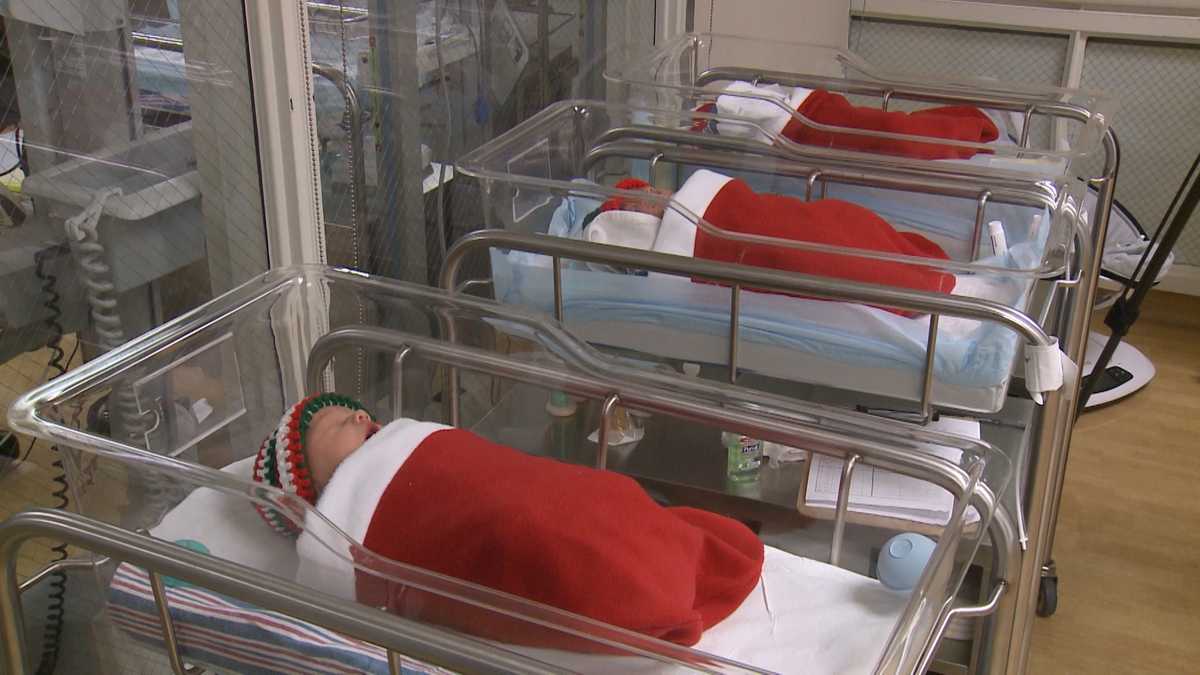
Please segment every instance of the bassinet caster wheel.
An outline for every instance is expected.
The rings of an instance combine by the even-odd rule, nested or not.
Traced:
[[[1056,612],[1058,600],[1058,578],[1056,574],[1041,577],[1038,591],[1037,606],[1036,612],[1039,617],[1047,617],[1051,616]]]

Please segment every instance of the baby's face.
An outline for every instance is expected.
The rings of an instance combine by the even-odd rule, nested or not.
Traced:
[[[328,406],[314,413],[308,427],[305,442],[307,462],[311,478],[318,493],[322,490],[342,461],[356,450],[381,427],[364,411],[338,406]]]
[[[631,199],[626,202],[624,208],[627,210],[650,214],[662,219],[665,209],[665,205],[656,200],[649,200]],[[645,187],[640,190],[661,197],[670,197],[673,193],[667,190],[651,187]]]

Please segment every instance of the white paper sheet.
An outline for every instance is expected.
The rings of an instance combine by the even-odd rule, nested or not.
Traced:
[[[898,518],[935,525],[947,525],[954,505],[951,493],[929,482],[866,465],[856,467],[851,480],[849,510],[858,513]],[[844,462],[840,459],[813,453],[805,499],[808,506],[835,508]],[[928,425],[928,429],[976,438],[981,437],[978,421],[944,416]],[[929,453],[957,463],[962,452],[954,447],[925,446]],[[978,519],[978,514],[971,510],[967,518]]]

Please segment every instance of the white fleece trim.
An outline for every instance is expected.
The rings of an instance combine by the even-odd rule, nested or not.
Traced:
[[[789,97],[789,105],[793,111],[797,111],[814,91],[815,90],[797,86],[794,88],[792,93]]]
[[[772,143],[792,119],[793,115],[813,91],[803,87],[788,88],[777,85],[756,85],[736,80],[725,87],[724,94],[717,97],[716,106],[719,115],[743,117],[754,121],[762,130],[729,120],[723,125],[717,119],[717,129],[722,135],[753,138],[761,142]]]
[[[813,92],[814,90],[802,87],[795,87],[788,100],[789,107],[794,113],[798,113],[799,109]],[[784,121],[783,126],[780,126],[776,133],[781,133],[783,129],[793,117],[791,114]]]
[[[329,527],[330,522],[356,543],[362,545],[380,499],[396,474],[419,445],[432,433],[451,428],[441,424],[400,419],[387,424],[340,464],[322,492],[316,504],[316,513],[310,511],[305,517],[304,532],[298,537],[297,550],[299,557],[298,582],[305,586],[323,591],[345,599],[355,599],[355,570],[350,558],[349,542],[340,534]]]
[[[661,219],[651,214],[632,211],[614,210],[600,213],[590,222],[584,233],[585,239],[590,242],[646,250],[653,248],[661,223]]]
[[[671,204],[678,204],[693,216],[702,218],[715,197],[732,178],[706,169],[702,169],[694,173],[674,195]],[[654,246],[653,251],[690,257],[694,255],[697,226],[692,220],[678,209],[668,206],[664,214]]]

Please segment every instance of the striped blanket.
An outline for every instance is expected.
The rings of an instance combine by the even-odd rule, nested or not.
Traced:
[[[389,673],[385,650],[338,634],[277,612],[267,611],[210,591],[172,581],[167,584],[166,591],[181,655],[185,662],[220,671],[230,671],[252,675],[271,675],[300,672],[318,674]],[[162,630],[148,577],[142,569],[128,564],[120,564],[109,587],[109,615],[113,623],[138,640],[159,647],[163,646]],[[402,658],[400,671],[406,675],[440,675],[446,671]]]

